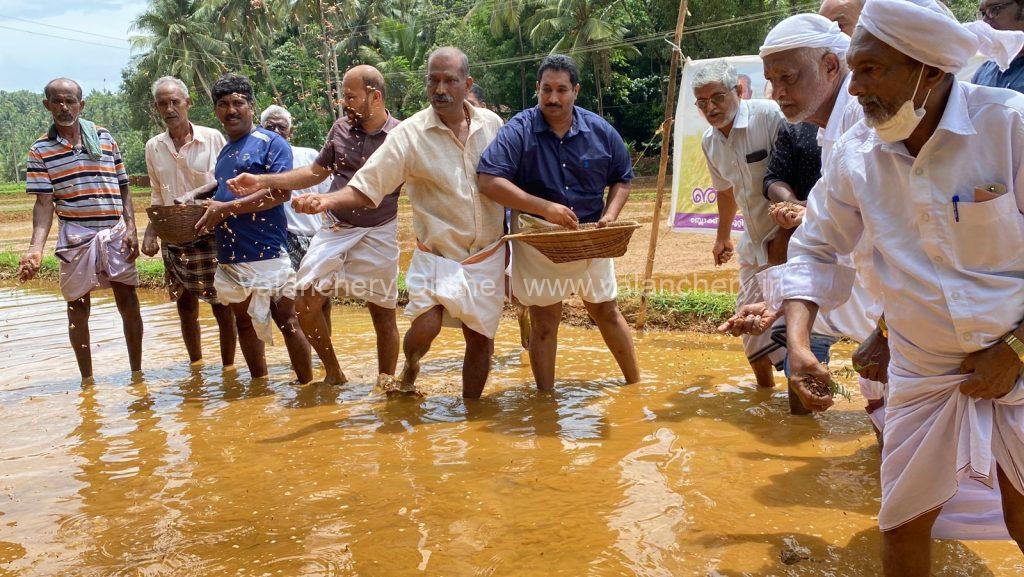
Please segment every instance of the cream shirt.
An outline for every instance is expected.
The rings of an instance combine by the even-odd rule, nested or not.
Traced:
[[[769,215],[770,204],[763,194],[763,183],[769,159],[773,150],[779,128],[784,121],[784,117],[776,102],[769,100],[741,100],[728,137],[713,127],[709,127],[703,135],[702,144],[713,186],[720,191],[732,188],[736,202],[743,217],[745,229],[738,251],[741,263],[762,268],[767,264],[767,253],[764,246],[765,241],[773,236],[778,227]]]
[[[852,270],[837,264],[837,255],[850,253],[866,233],[874,244],[873,261],[888,326],[894,367],[923,377],[955,373],[966,355],[991,346],[1021,323],[1024,313],[1024,111],[1024,96],[1009,91],[956,82],[939,126],[917,157],[910,156],[903,143],[886,144],[862,121],[839,139],[820,184],[823,202],[809,204],[807,217],[790,242],[788,263],[768,270],[764,275],[765,291],[773,305],[785,299],[811,300],[827,310],[847,300],[853,280]],[[1008,192],[994,199],[976,203],[974,189],[990,184],[1003,184]]]
[[[497,241],[503,234],[504,208],[478,192],[476,167],[482,154],[495,137],[502,124],[501,118],[489,110],[473,107],[466,102],[465,107],[471,114],[470,133],[464,146],[442,122],[431,106],[420,111],[393,129],[383,143],[353,177],[349,184],[367,196],[377,205],[404,182],[404,192],[408,195],[413,213],[413,229],[418,240],[435,254],[460,262]]]
[[[192,124],[193,139],[177,150],[168,132],[163,132],[151,138],[145,145],[145,155],[148,173],[152,188],[152,205],[171,205],[177,197],[215,180],[214,171],[218,155],[226,142],[222,134],[217,130]]]

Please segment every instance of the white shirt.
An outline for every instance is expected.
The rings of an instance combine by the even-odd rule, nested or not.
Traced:
[[[487,109],[473,107],[467,102],[464,109],[472,117],[465,145],[442,122],[431,106],[405,120],[393,130],[348,184],[363,193],[377,205],[402,184],[412,210],[412,225],[417,241],[423,244],[431,253],[460,262],[494,244],[503,234],[505,208],[478,192],[476,168],[483,153],[496,136],[502,125],[500,117]]]
[[[769,215],[770,204],[763,194],[763,181],[780,126],[785,119],[776,102],[769,100],[741,100],[728,137],[712,126],[707,129],[702,138],[702,144],[713,186],[719,190],[731,189],[744,219],[745,231],[738,250],[741,263],[761,267],[767,265],[767,253],[764,245],[765,241],[773,236],[778,227]]]
[[[812,203],[807,219],[791,240],[788,264],[773,268],[765,276],[765,290],[773,304],[788,299],[812,300],[826,310],[844,301],[854,278],[849,269],[836,264],[838,254],[850,253],[865,233],[874,241],[873,261],[888,324],[894,366],[924,377],[955,373],[966,355],[989,347],[1018,326],[1024,316],[1024,120],[1024,96],[1013,92],[956,82],[938,128],[916,158],[910,156],[903,143],[887,144],[862,122],[841,137],[826,169],[823,207],[828,218],[816,213],[821,207]],[[1008,192],[992,201],[975,202],[975,188],[991,184],[1004,184]]]
[[[309,237],[313,236],[320,230],[322,221],[320,214],[304,214],[296,213],[291,206],[291,202],[284,203],[288,230],[292,234]],[[311,148],[292,146],[293,160],[293,169],[309,165],[315,161],[319,152]],[[323,194],[329,191],[333,180],[333,176],[328,176],[322,183],[306,189],[293,191],[292,196],[312,193]]]
[[[152,189],[151,205],[171,205],[179,196],[215,180],[214,171],[218,155],[226,143],[224,136],[218,130],[192,124],[192,140],[184,144],[180,149],[176,149],[172,139],[166,131],[151,138],[145,145],[145,154],[147,169]]]

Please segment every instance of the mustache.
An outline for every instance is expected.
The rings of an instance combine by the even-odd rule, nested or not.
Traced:
[[[432,98],[432,102],[446,103],[450,103],[454,101],[454,99],[451,95],[445,94],[435,94]]]

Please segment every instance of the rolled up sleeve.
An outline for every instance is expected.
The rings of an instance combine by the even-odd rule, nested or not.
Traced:
[[[524,138],[522,132],[524,123],[517,120],[504,125],[482,155],[477,167],[477,174],[486,174],[514,181],[519,169],[519,161],[522,157]]]
[[[368,197],[373,203],[375,207],[380,205],[383,199],[400,187],[406,179],[407,165],[406,143],[407,137],[400,125],[399,129],[392,131],[379,148],[368,158],[366,162],[355,174],[350,181],[349,185]]]

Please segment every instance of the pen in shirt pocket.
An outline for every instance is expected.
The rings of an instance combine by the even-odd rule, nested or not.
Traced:
[[[954,195],[952,199],[954,214],[955,222],[960,222],[958,206],[960,201],[959,195]]]

